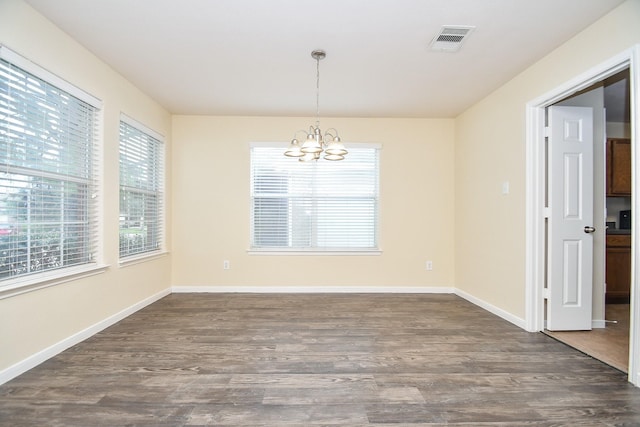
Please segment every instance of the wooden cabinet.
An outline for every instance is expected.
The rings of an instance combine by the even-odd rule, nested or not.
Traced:
[[[607,196],[631,196],[631,148],[630,139],[616,138],[612,138],[607,140],[606,154]]]
[[[606,236],[606,303],[629,303],[630,299],[631,265],[631,234],[615,234]]]

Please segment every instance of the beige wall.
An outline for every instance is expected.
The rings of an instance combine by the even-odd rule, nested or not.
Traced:
[[[515,316],[524,318],[525,214],[525,103],[640,41],[640,1],[628,1],[455,119],[323,119],[323,124],[338,128],[346,141],[382,143],[381,176],[381,256],[253,256],[246,254],[249,242],[249,141],[286,141],[294,131],[311,123],[310,118],[174,117],[20,0],[1,0],[0,5],[0,42],[104,101],[104,261],[111,267],[103,274],[14,297],[0,300],[0,371],[171,286],[385,286],[456,287]],[[118,192],[117,181],[118,117],[121,111],[168,137],[169,246],[172,255],[120,269],[117,263]],[[511,193],[502,195],[502,183],[509,181]],[[425,272],[425,260],[433,260],[434,271]],[[223,271],[222,260],[231,261],[231,270]]]
[[[106,272],[95,276],[0,300],[0,372],[8,367],[169,287],[170,283],[170,255],[151,262],[118,268],[118,134],[119,118],[121,111],[167,137],[166,142],[170,150],[171,116],[155,102],[142,93],[76,42],[20,0],[1,0],[0,5],[0,43],[98,98],[104,102],[103,151],[105,168],[103,177],[104,261],[109,267]]]
[[[306,128],[313,120],[309,118],[239,117],[206,117],[178,116],[173,118],[174,161],[173,284],[179,286],[414,286],[454,286],[453,244],[454,172],[453,158],[454,136],[453,119],[349,119],[322,118],[322,126],[337,128],[348,147],[359,142],[381,143],[381,176],[380,245],[384,253],[379,256],[268,256],[248,254],[250,225],[249,182],[249,143],[253,141],[287,141],[296,129]],[[433,261],[434,271],[424,271],[427,258]],[[222,269],[223,260],[230,260],[231,270]]]
[[[456,287],[522,319],[525,315],[525,106],[527,102],[539,97],[599,64],[640,42],[640,1],[629,0],[532,66],[456,119],[456,226]],[[505,196],[501,194],[501,181],[510,181],[511,193]]]

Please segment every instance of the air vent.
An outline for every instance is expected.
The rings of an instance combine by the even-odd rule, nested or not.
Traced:
[[[446,52],[455,52],[460,49],[464,41],[469,35],[475,27],[471,26],[443,26],[440,31],[432,40],[430,46],[431,50]]]

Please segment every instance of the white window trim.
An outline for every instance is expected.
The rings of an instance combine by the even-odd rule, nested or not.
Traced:
[[[160,141],[164,144],[166,139],[165,136],[147,126],[133,118],[124,113],[120,113],[120,121],[121,121],[139,130]]]
[[[4,281],[0,285],[0,300],[26,293],[103,273],[110,267],[103,262],[104,253],[103,248],[104,241],[102,231],[104,226],[103,205],[103,197],[104,183],[101,178],[104,165],[102,150],[104,117],[103,104],[101,100],[12,50],[5,45],[0,44],[0,58],[12,64],[83,101],[96,109],[96,139],[94,143],[94,151],[97,157],[93,179],[97,182],[97,187],[99,192],[96,209],[97,225],[95,262],[73,267],[68,267],[22,276]]]
[[[247,255],[272,256],[380,256],[384,252],[379,248],[377,249],[365,250],[361,249],[347,250],[343,249],[337,250],[326,249],[328,250],[308,249],[310,250],[292,249],[288,250],[284,249],[247,249]]]
[[[7,46],[0,44],[0,58],[5,60],[34,75],[50,84],[59,88],[101,111],[103,107],[103,102],[99,99],[81,89],[58,76],[50,72],[43,67],[33,62],[8,48]]]
[[[91,264],[74,267],[70,267],[58,270],[54,270],[25,276],[14,279],[7,280],[0,290],[0,300],[7,298],[61,284],[103,273],[109,268],[109,265],[103,264]]]
[[[121,121],[137,129],[158,140],[162,143],[162,169],[161,192],[162,196],[161,199],[162,207],[160,215],[162,223],[162,228],[160,232],[161,242],[161,246],[156,250],[121,257],[118,253],[118,264],[120,268],[138,264],[156,259],[169,254],[166,244],[167,234],[167,217],[166,170],[167,148],[166,139],[164,135],[154,130],[121,111],[120,118]],[[120,191],[120,181],[118,184],[118,191]]]
[[[246,253],[252,256],[379,256],[383,254],[380,242],[381,235],[380,231],[381,221],[381,213],[379,210],[378,215],[378,222],[376,231],[378,244],[377,248],[368,249],[356,248],[352,249],[346,248],[341,248],[337,250],[329,248],[324,249],[314,248],[252,248],[250,241]],[[285,150],[289,143],[280,141],[275,142],[253,141],[248,144],[250,149],[256,147],[281,147]],[[351,142],[348,144],[359,148],[373,148],[382,151],[383,147],[383,143],[359,142],[355,143]],[[379,191],[378,198],[378,206],[381,207],[381,194]],[[378,178],[380,175],[380,170],[378,170]],[[251,206],[249,214],[251,217]]]
[[[256,147],[276,148],[281,147],[286,149],[290,143],[281,141],[272,142],[258,141],[249,142],[249,149]],[[364,142],[347,142],[347,151],[350,146],[354,148],[372,148],[380,150],[384,149],[382,143]]]
[[[133,255],[122,258],[119,261],[119,267],[122,268],[143,263],[151,261],[169,255],[169,252],[164,250],[158,250],[160,251],[147,252],[140,254]]]

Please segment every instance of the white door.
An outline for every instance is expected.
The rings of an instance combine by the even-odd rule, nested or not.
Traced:
[[[548,119],[550,131],[548,142],[549,163],[548,200],[550,211],[548,234],[548,275],[547,330],[590,330],[592,323],[592,295],[593,233],[594,229],[593,216],[593,109],[586,107],[569,107],[553,106],[548,109]]]

